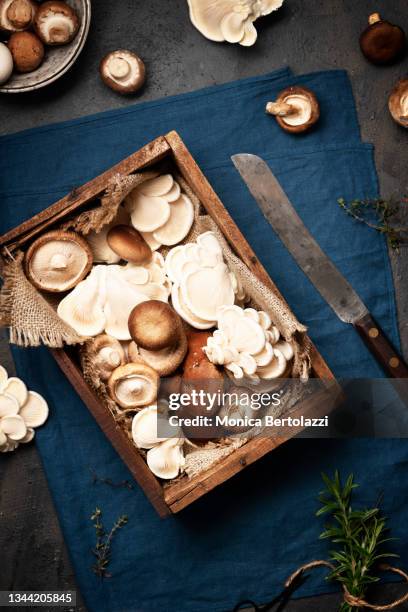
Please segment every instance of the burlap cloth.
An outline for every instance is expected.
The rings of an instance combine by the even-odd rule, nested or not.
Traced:
[[[80,336],[57,316],[55,298],[39,293],[25,276],[23,265],[23,252],[13,253],[4,265],[2,273],[4,282],[0,295],[0,324],[9,328],[10,342],[22,346],[37,346],[41,344],[56,348],[66,345],[82,344],[81,359],[85,379],[93,387],[112,414],[131,436],[131,415],[118,410],[117,406],[109,397],[105,386],[95,374],[92,364],[92,339]],[[184,242],[193,242],[199,234],[209,230],[215,233],[222,247],[225,259],[230,269],[239,279],[251,306],[267,312],[284,338],[293,341],[295,350],[292,376],[307,379],[310,369],[310,343],[306,335],[306,329],[296,318],[285,303],[259,280],[233,252],[212,218],[204,212],[197,197],[181,176],[174,175],[192,201],[195,209],[195,218],[192,229]],[[114,219],[123,200],[137,185],[157,175],[157,172],[145,172],[127,176],[115,175],[101,198],[98,206],[80,213],[61,224],[58,229],[75,231],[85,236],[92,231],[99,231]],[[254,433],[209,443],[207,447],[198,449],[190,445],[186,450],[186,472],[192,477],[229,454],[248,440]],[[160,250],[165,256],[168,250],[164,248]]]

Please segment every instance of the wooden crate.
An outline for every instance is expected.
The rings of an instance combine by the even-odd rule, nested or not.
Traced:
[[[261,281],[282,297],[271,279],[204,176],[177,133],[173,131],[155,140],[88,183],[72,191],[66,196],[45,210],[0,237],[0,248],[3,257],[7,257],[20,248],[24,249],[36,236],[64,220],[69,215],[98,200],[113,175],[117,173],[126,175],[145,169],[167,159],[175,166],[196,195],[207,212],[215,221],[234,251]],[[127,435],[118,425],[109,411],[84,380],[73,348],[50,350],[60,367],[121,457],[161,517],[178,512],[206,493],[242,470],[295,435],[299,430],[291,428],[278,437],[256,437],[194,478],[185,476],[165,486],[150,471],[143,458]],[[312,352],[312,375],[325,381],[322,389],[297,405],[291,415],[317,418],[325,415],[329,406],[334,407],[333,397],[340,397],[340,391],[331,371],[314,346]]]

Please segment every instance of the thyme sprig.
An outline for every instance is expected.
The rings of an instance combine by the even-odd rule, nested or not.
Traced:
[[[354,510],[352,506],[352,492],[359,486],[355,483],[352,473],[343,485],[337,470],[332,480],[326,474],[321,474],[327,489],[318,496],[322,506],[317,513],[317,517],[328,513],[335,520],[328,524],[320,536],[321,539],[329,539],[337,547],[329,553],[335,568],[328,578],[330,580],[336,580],[346,587],[350,594],[360,599],[364,598],[369,586],[380,579],[373,572],[381,559],[399,556],[394,554],[383,552],[383,545],[393,539],[386,537],[386,520],[380,513],[380,509],[376,507],[370,509]],[[349,612],[357,609],[344,602],[340,608],[340,612]]]
[[[91,517],[91,520],[94,525],[96,536],[96,544],[92,552],[96,558],[96,562],[92,567],[93,572],[101,578],[109,578],[112,576],[107,570],[111,560],[111,547],[112,541],[118,530],[125,526],[128,521],[128,517],[125,515],[121,515],[107,534],[102,521],[102,511],[97,507]]]
[[[338,198],[338,205],[350,216],[355,220],[362,223],[386,236],[390,247],[397,251],[408,234],[408,226],[400,226],[396,224],[401,213],[406,212],[403,208],[403,204],[408,204],[408,198],[397,199],[393,198],[387,199],[379,198],[355,199],[349,202],[342,198]]]

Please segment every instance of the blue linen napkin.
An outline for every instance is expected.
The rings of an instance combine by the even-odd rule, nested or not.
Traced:
[[[348,77],[343,71],[323,72],[295,78],[285,71],[188,94],[0,138],[0,163],[1,231],[6,231],[160,134],[177,129],[301,321],[310,326],[311,335],[337,375],[377,376],[381,373],[354,331],[341,324],[298,269],[262,217],[231,164],[229,156],[240,151],[264,155],[312,232],[359,292],[392,340],[398,345],[393,288],[384,240],[375,233],[356,225],[337,207],[336,198],[376,195],[377,184],[371,146],[362,145]],[[398,441],[319,441],[297,440],[285,445],[174,518],[161,522],[139,489],[132,491],[93,485],[90,470],[119,482],[131,476],[45,349],[14,349],[17,370],[30,386],[48,397],[52,418],[38,434],[38,445],[79,583],[89,609],[100,612],[139,611],[199,612],[230,609],[239,598],[268,600],[298,564],[327,553],[317,538],[319,523],[313,519],[321,470],[355,471],[362,486],[363,502],[373,503],[380,487],[385,488],[385,510],[392,518],[395,535],[407,535],[403,510],[408,500],[399,485],[405,481],[406,444]],[[322,104],[322,118],[320,128],[301,138],[285,134],[264,111],[265,103],[287,85],[300,82],[314,90]],[[121,513],[129,514],[129,522],[113,543],[112,579],[101,583],[90,571],[94,533],[89,518],[96,505],[102,508],[108,527]],[[322,590],[321,582],[314,578],[303,592],[309,594]]]

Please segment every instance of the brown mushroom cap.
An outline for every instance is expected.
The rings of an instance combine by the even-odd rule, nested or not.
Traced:
[[[188,346],[186,334],[182,326],[180,328],[180,334],[176,343],[169,347],[156,351],[150,351],[140,347],[139,350],[140,357],[149,365],[161,376],[168,376],[175,372],[183,361],[186,355]]]
[[[44,56],[44,47],[40,39],[34,34],[30,32],[16,32],[11,35],[8,43],[8,47],[13,57],[14,67],[19,73],[27,73],[36,70],[42,63]]]
[[[146,242],[137,230],[130,226],[124,225],[117,225],[110,229],[107,235],[107,243],[112,250],[124,260],[137,264],[144,264],[149,262],[152,258],[152,251]]]
[[[285,89],[279,93],[275,102],[268,103],[266,109],[267,112],[274,115],[281,128],[290,133],[299,133],[307,131],[318,121],[320,114],[320,109],[318,101],[314,93],[310,90],[304,87],[298,86],[292,86]]]
[[[119,93],[124,94],[134,93],[142,87],[145,81],[146,72],[144,63],[140,57],[134,53],[128,50],[117,50],[106,55],[102,60],[100,64],[100,75],[105,84],[113,90]]]
[[[0,29],[10,32],[16,32],[28,29],[32,24],[38,5],[32,0],[0,0]]]
[[[41,290],[51,292],[61,292],[70,290],[86,277],[92,266],[93,261],[91,249],[85,240],[74,232],[65,232],[56,230],[46,233],[32,243],[25,255],[24,263],[26,275],[33,285]]]
[[[108,389],[110,397],[122,408],[134,409],[154,403],[157,397],[157,393],[159,384],[159,377],[155,370],[146,364],[141,359],[138,363],[133,362],[116,368],[111,375],[108,381]]]
[[[369,25],[362,33],[360,37],[360,48],[365,57],[374,64],[388,64],[398,59],[402,54],[406,46],[406,39],[404,31],[398,26],[382,20],[378,12],[369,16]]]
[[[388,104],[391,115],[396,122],[406,128],[408,128],[408,79],[401,79],[394,87],[389,97]]]
[[[180,335],[181,319],[168,303],[157,300],[148,300],[137,305],[132,311],[129,317],[129,331],[132,338],[139,347],[152,351],[158,351],[168,347],[174,346],[178,340]]]
[[[77,13],[71,6],[60,0],[48,0],[40,5],[36,13],[34,21],[34,28],[37,34],[44,43],[48,45],[62,45],[70,43],[74,38],[78,31],[80,23]]]

